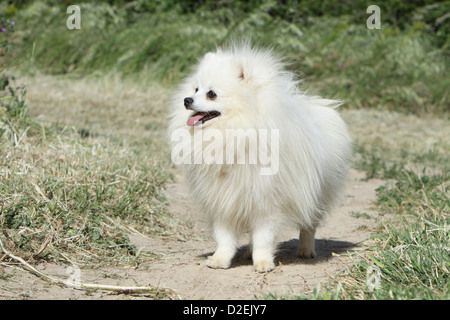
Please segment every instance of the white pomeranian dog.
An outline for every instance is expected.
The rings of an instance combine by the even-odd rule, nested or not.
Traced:
[[[172,160],[182,169],[195,201],[210,221],[217,244],[216,252],[207,259],[207,266],[214,268],[229,268],[238,247],[239,235],[249,231],[251,239],[250,246],[255,271],[267,272],[275,269],[274,258],[278,240],[287,227],[294,226],[300,230],[298,256],[313,259],[316,255],[314,241],[315,231],[322,218],[338,203],[344,187],[351,154],[351,143],[346,126],[336,110],[341,102],[308,96],[300,91],[294,74],[286,70],[283,62],[272,50],[258,49],[244,43],[208,53],[200,60],[194,71],[182,84],[176,93],[172,102],[169,129],[172,146]]]

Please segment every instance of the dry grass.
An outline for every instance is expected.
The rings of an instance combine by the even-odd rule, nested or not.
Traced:
[[[147,86],[141,85],[121,79],[105,77],[74,80],[41,75],[41,76],[25,79],[28,89],[29,109],[30,115],[40,120],[62,122],[110,136],[117,134],[128,137],[154,138],[160,134],[165,125],[166,121],[164,110],[167,106],[168,90],[158,85],[154,84]]]
[[[28,87],[29,114],[41,123],[41,131],[32,135],[27,135],[16,145],[3,140],[0,146],[0,196],[1,210],[0,221],[7,246],[36,259],[64,260],[91,263],[108,263],[129,262],[133,260],[136,248],[129,242],[128,233],[142,233],[148,236],[173,236],[183,230],[175,219],[168,214],[166,200],[161,192],[165,182],[171,179],[171,167],[165,135],[165,119],[163,110],[167,95],[165,89],[155,86],[146,88],[129,85],[112,80],[67,80],[43,76],[24,80]]]
[[[362,109],[364,110],[344,110],[343,115],[348,123],[357,144],[362,145],[369,144],[382,146],[391,150],[406,150],[410,152],[417,153],[434,149],[438,152],[447,152],[450,148],[450,128],[448,119],[441,119],[434,117],[420,117],[394,112],[388,112]]]
[[[448,156],[450,149],[450,121],[444,117],[440,118],[429,116],[418,117],[414,115],[374,110],[360,109],[362,110],[343,110],[342,114],[348,124],[355,143],[355,168],[366,171],[369,178],[375,177],[393,179],[402,167],[421,174],[424,170],[428,173],[444,172],[450,170],[450,165],[448,161]]]

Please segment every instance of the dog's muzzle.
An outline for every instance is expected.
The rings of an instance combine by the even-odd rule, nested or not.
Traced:
[[[193,110],[192,107],[193,102],[194,102],[193,98],[187,97],[184,100],[184,104],[185,108],[189,110]]]

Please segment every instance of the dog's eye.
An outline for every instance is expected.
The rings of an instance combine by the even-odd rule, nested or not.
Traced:
[[[198,91],[198,88],[195,88],[195,93],[199,92]]]
[[[213,100],[217,97],[216,93],[213,91],[211,90],[206,93],[208,94],[206,94],[208,99]]]

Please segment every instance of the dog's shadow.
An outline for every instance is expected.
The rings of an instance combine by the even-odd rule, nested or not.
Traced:
[[[305,259],[297,257],[297,252],[299,244],[299,239],[291,239],[278,244],[275,259],[274,261],[276,265],[283,264],[281,265],[296,264],[317,264],[328,260],[333,257],[333,253],[338,254],[344,253],[358,245],[354,243],[345,241],[321,239],[315,239],[316,259]],[[239,248],[231,264],[231,268],[244,265],[252,265],[251,255],[249,249],[249,245],[244,245]],[[205,258],[213,254],[215,252],[211,252],[199,255],[199,257]]]

